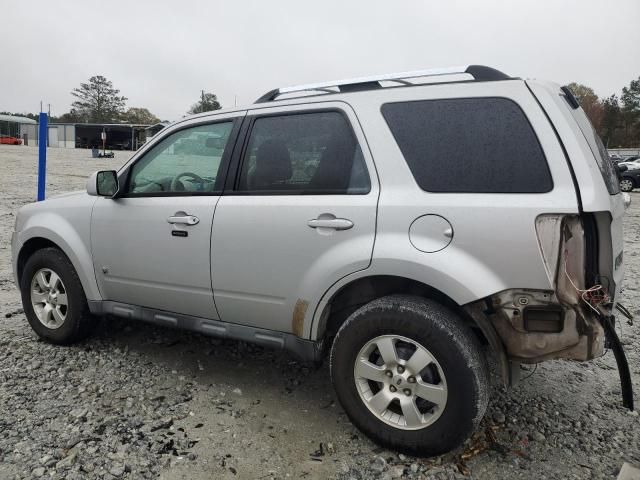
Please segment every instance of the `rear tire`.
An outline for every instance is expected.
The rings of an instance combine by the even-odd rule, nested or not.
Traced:
[[[85,337],[90,331],[92,320],[82,286],[76,271],[66,255],[57,248],[46,248],[37,251],[27,260],[20,281],[22,301],[25,314],[30,325],[40,338],[55,344],[71,344]]]
[[[339,329],[332,347],[330,363],[332,381],[339,400],[354,425],[382,446],[410,454],[430,456],[445,453],[462,444],[478,425],[487,408],[489,382],[486,358],[483,354],[478,340],[468,326],[452,311],[432,300],[402,295],[393,295],[372,301],[354,312]]]

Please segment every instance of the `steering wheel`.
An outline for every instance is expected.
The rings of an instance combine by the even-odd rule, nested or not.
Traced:
[[[180,191],[185,191],[184,185],[180,181],[181,179],[186,177],[199,182],[203,184],[205,180],[197,174],[190,172],[182,172],[174,177],[171,181],[170,190],[171,192]]]

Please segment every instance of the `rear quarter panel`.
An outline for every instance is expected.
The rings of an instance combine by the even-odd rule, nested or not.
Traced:
[[[512,81],[438,85],[384,90],[370,95],[355,95],[347,100],[354,107],[368,140],[379,175],[381,185],[375,246],[370,268],[356,275],[396,275],[414,279],[440,290],[461,306],[509,288],[553,289],[544,268],[535,230],[535,217],[545,213],[578,213],[577,197],[566,160],[554,132],[544,114],[522,80]],[[548,162],[554,185],[550,192],[541,194],[445,193],[432,193],[424,191],[418,186],[381,112],[383,103],[461,97],[504,97],[515,101],[522,109],[535,131]],[[409,241],[409,227],[415,219],[426,214],[441,215],[452,224],[454,235],[449,246],[435,253],[420,252]],[[352,280],[353,275],[331,288],[323,299],[324,303],[344,284]],[[323,309],[321,304],[316,313],[317,317]],[[320,323],[314,320],[314,327]]]

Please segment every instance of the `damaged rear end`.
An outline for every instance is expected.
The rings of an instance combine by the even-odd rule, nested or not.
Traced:
[[[510,361],[521,363],[536,363],[544,360],[561,358],[585,361],[602,355],[604,348],[604,331],[597,309],[611,309],[610,299],[606,288],[599,284],[587,285],[587,242],[582,219],[579,215],[544,215],[538,216],[536,227],[541,253],[549,280],[554,290],[511,289],[496,294],[485,300],[485,311],[503,343]]]
[[[580,211],[574,214],[543,214],[537,217],[535,227],[540,253],[551,288],[547,290],[511,289],[503,291],[468,306],[467,310],[480,326],[492,345],[500,354],[505,384],[515,384],[518,379],[519,365],[552,359],[591,360],[602,355],[606,346],[613,350],[620,372],[624,405],[633,409],[633,398],[630,377],[623,350],[614,328],[616,306],[621,311],[627,311],[617,304],[624,272],[623,251],[623,214],[628,201],[620,191],[616,172],[602,143],[582,110],[569,90],[547,82],[528,81],[527,85],[552,125],[564,152],[574,183]]]

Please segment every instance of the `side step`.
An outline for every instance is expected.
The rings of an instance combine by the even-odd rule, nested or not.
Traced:
[[[198,317],[180,314],[112,301],[89,301],[89,308],[92,314],[99,315],[112,315],[133,320],[139,320],[161,326],[198,332],[208,336],[244,341],[272,348],[287,350],[302,360],[317,362],[321,360],[323,351],[322,343],[300,338],[292,334]]]

